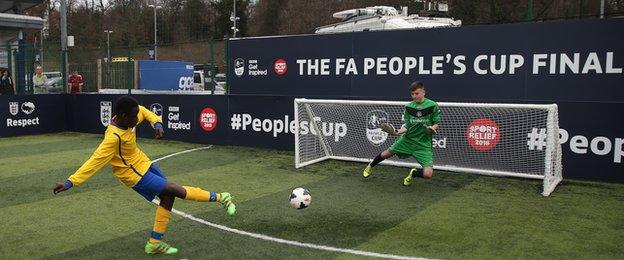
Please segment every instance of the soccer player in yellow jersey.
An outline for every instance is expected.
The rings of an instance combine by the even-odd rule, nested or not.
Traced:
[[[149,121],[155,131],[156,138],[161,138],[163,134],[162,120],[156,115],[144,107],[139,105],[135,99],[129,96],[121,96],[115,104],[115,116],[105,132],[104,139],[89,159],[73,174],[63,183],[56,183],[54,187],[54,194],[67,190],[84,182],[109,161],[112,165],[114,174],[122,183],[131,188],[151,202],[157,195],[161,201],[157,208],[153,230],[145,248],[146,254],[175,254],[179,250],[160,240],[166,231],[175,198],[205,202],[220,202],[225,208],[229,215],[234,215],[237,210],[230,194],[226,192],[219,193],[206,191],[196,187],[181,186],[168,180],[156,164],[151,162],[149,158],[137,147],[135,127],[144,120]]]

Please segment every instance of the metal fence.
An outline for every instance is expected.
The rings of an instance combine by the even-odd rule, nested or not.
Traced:
[[[64,75],[64,69],[63,53],[55,41],[36,47],[30,44],[17,44],[0,46],[0,71],[7,70],[12,80],[15,94],[37,94],[68,93],[68,78],[75,72],[83,79],[82,92],[99,92],[106,89],[139,89],[139,61],[153,59],[150,54],[151,46],[119,47],[113,47],[109,49],[105,47],[94,48],[70,47],[67,52],[68,75]],[[203,71],[194,75],[194,85],[201,84],[200,88],[214,91],[217,86],[226,91],[227,87],[224,74],[226,65],[226,40],[212,40],[200,42],[194,42],[157,46],[157,58],[161,61],[183,61],[194,65],[194,72]],[[39,70],[43,76],[45,84],[41,85],[41,77],[36,74]],[[111,57],[106,57],[109,52]]]

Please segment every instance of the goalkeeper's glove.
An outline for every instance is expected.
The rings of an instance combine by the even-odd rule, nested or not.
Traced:
[[[427,126],[426,129],[430,134],[435,134],[437,133],[436,129],[432,126]]]
[[[382,123],[380,126],[381,130],[385,132],[392,135],[398,135],[398,131],[392,125],[388,123]]]

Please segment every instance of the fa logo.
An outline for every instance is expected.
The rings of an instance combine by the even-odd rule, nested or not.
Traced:
[[[9,102],[9,110],[10,114],[14,116],[18,114],[19,110],[19,103],[17,102]]]
[[[101,121],[102,125],[106,127],[107,126],[110,124],[112,116],[112,102],[110,101],[101,101],[100,103]]]

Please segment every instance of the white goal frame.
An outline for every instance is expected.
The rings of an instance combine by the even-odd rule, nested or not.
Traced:
[[[437,166],[434,164],[434,169],[438,170],[462,173],[469,173],[493,176],[526,178],[543,180],[543,190],[542,195],[547,196],[551,194],[555,188],[563,179],[562,175],[561,146],[559,139],[558,108],[556,104],[518,104],[496,103],[471,103],[437,102],[442,111],[445,107],[467,107],[490,108],[526,108],[543,110],[547,111],[546,126],[546,132],[547,136],[546,141],[544,164],[544,172],[540,175],[517,172],[450,166]],[[319,158],[307,161],[301,161],[301,155],[299,123],[300,122],[299,109],[302,105],[310,119],[313,115],[311,110],[309,104],[331,104],[354,105],[379,105],[404,106],[409,102],[399,101],[348,100],[316,99],[295,98],[294,101],[294,119],[296,123],[295,140],[295,167],[299,168],[329,159],[348,161],[369,163],[372,159],[333,155],[330,147],[326,145],[325,137],[321,134],[316,135],[321,145],[325,155]],[[390,161],[386,160],[379,164],[403,167],[421,167],[416,163]],[[309,128],[315,128],[317,134],[321,132],[317,125],[311,123]],[[442,117],[442,127],[447,124]]]

